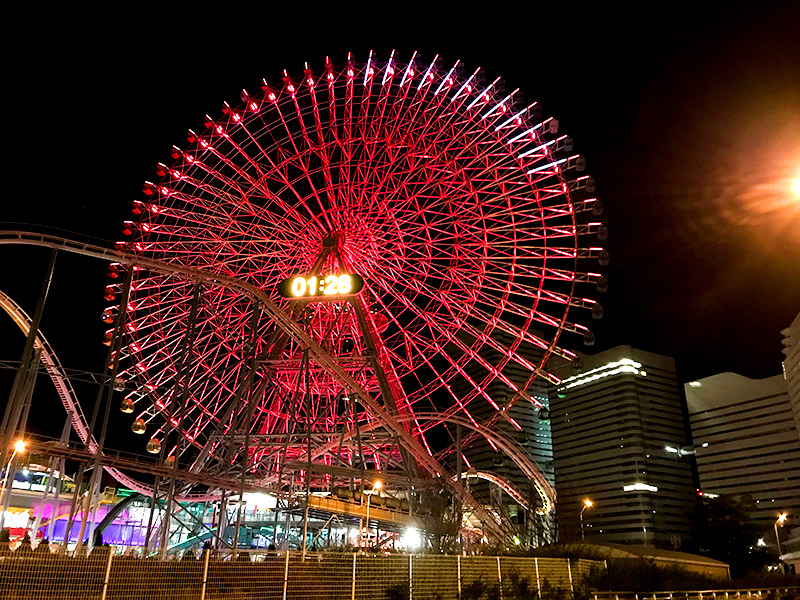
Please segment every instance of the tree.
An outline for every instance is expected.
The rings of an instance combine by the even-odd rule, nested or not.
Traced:
[[[424,518],[433,553],[449,553],[455,551],[459,542],[460,520],[460,513],[457,502],[449,492],[442,487],[426,490],[422,495],[421,502],[428,510],[430,515]]]
[[[693,517],[695,532],[695,539],[690,550],[702,555],[722,561],[730,565],[731,576],[735,578],[742,577],[747,571],[763,569],[765,565],[775,563],[777,558],[765,548],[758,546],[758,540],[762,533],[761,528],[750,516],[755,510],[755,504],[750,496],[737,497],[723,495],[712,499],[705,497],[699,498]]]

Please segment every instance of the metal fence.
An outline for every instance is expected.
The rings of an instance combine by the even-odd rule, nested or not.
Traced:
[[[300,552],[240,553],[235,557],[207,551],[197,559],[190,553],[181,560],[163,561],[121,556],[106,547],[97,549],[88,557],[72,557],[35,551],[0,554],[0,598],[12,600],[120,599],[207,600],[267,599],[272,600],[388,600],[405,598],[411,600],[452,600],[483,597],[513,600],[546,596],[549,589],[567,592],[579,587],[592,569],[605,567],[600,561],[506,557],[417,555],[376,555],[352,553],[307,554],[304,560]]]
[[[593,592],[589,595],[591,600],[697,600],[730,599],[773,600],[795,600],[800,599],[800,587],[780,587],[778,588],[731,589],[684,591],[636,592]]]

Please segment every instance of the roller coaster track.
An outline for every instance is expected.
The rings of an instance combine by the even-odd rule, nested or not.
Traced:
[[[423,469],[435,478],[444,478],[459,499],[471,507],[475,514],[495,536],[501,539],[507,538],[508,534],[483,506],[456,481],[452,481],[446,470],[403,425],[396,415],[392,414],[355,381],[330,353],[325,350],[314,340],[276,303],[259,288],[242,280],[208,271],[190,268],[149,259],[96,245],[39,232],[4,230],[0,232],[0,245],[23,245],[43,247],[148,270],[152,272],[182,277],[192,281],[212,283],[250,298],[257,302],[272,320],[301,347],[308,349],[313,356],[316,364],[325,370],[345,388],[351,390],[359,402],[395,434],[402,445]],[[208,474],[203,475],[208,481]]]

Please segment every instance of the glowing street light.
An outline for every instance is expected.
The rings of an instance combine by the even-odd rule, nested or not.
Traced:
[[[0,489],[0,502],[5,507],[5,498],[6,488],[12,464],[17,454],[25,452],[26,446],[26,442],[23,440],[17,440],[14,445],[14,450],[7,464]],[[3,523],[5,513],[0,516],[0,527]],[[13,485],[13,479],[12,481],[12,487]]]
[[[382,487],[382,483],[380,480],[376,480],[373,485],[372,490],[365,490],[364,493],[367,497],[367,507],[365,523],[365,527],[368,534],[369,530],[369,521],[370,505],[371,495],[378,493]],[[362,540],[362,544],[366,544],[363,534],[363,529],[361,536]]]
[[[778,552],[779,558],[782,553],[779,535],[778,532],[778,524],[782,527],[787,518],[787,513],[780,513],[778,517],[774,524],[774,529],[775,533]]]
[[[585,539],[584,530],[583,514],[585,510],[594,506],[594,504],[589,498],[585,498],[582,503],[583,505],[581,510],[579,514],[580,519],[580,523],[581,537],[582,541]]]
[[[790,185],[791,192],[795,197],[800,198],[800,175],[797,175],[792,181]]]

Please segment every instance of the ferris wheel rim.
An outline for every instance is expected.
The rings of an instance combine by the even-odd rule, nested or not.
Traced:
[[[311,75],[307,67],[304,77],[308,77],[307,90],[303,87],[303,80],[294,80],[285,74],[284,85],[279,89],[274,90],[265,83],[263,93],[258,95],[251,96],[245,92],[243,96],[244,104],[235,109],[226,104],[225,118],[216,120],[207,117],[206,124],[210,132],[204,136],[190,132],[192,147],[186,151],[176,149],[173,153],[176,159],[176,166],[165,170],[161,184],[147,184],[146,187],[155,201],[152,205],[158,207],[157,202],[165,198],[177,198],[180,194],[171,191],[175,185],[173,180],[186,182],[188,177],[184,172],[190,168],[186,166],[189,162],[193,167],[204,170],[197,166],[202,164],[203,159],[198,157],[204,152],[214,154],[216,146],[222,147],[227,139],[232,139],[233,129],[245,123],[248,117],[246,112],[251,108],[254,113],[259,111],[271,101],[280,113],[280,105],[285,107],[296,101],[296,97],[305,89],[309,98],[314,95],[314,81],[323,81],[326,73],[330,76],[334,68],[330,62],[326,62],[325,70],[321,75]],[[508,350],[499,344],[491,342],[492,331],[498,326],[509,335],[517,335],[516,339],[511,343],[511,350],[508,354],[507,359],[502,359],[499,368],[493,367],[483,381],[491,377],[499,377],[503,379],[503,367],[509,360],[519,360],[519,354],[516,350],[525,342],[539,347],[546,356],[551,353],[560,351],[558,344],[562,331],[568,328],[567,317],[571,310],[581,303],[592,302],[584,298],[574,305],[574,288],[576,279],[573,271],[570,288],[569,269],[559,272],[555,269],[543,267],[537,276],[540,282],[540,292],[549,278],[568,283],[568,293],[551,293],[539,294],[536,298],[537,307],[539,302],[553,302],[563,307],[563,312],[555,318],[547,317],[542,317],[541,326],[551,327],[552,333],[539,339],[531,331],[535,311],[531,310],[527,315],[523,312],[517,315],[518,318],[525,318],[522,328],[516,328],[508,323],[500,322],[497,316],[503,310],[499,305],[493,314],[487,313],[485,309],[476,309],[474,316],[478,324],[477,328],[473,327],[471,334],[483,344],[498,351]],[[463,366],[460,361],[481,361],[479,354],[471,346],[463,344],[454,334],[452,329],[444,331],[435,327],[435,323],[424,318],[424,312],[417,309],[412,302],[405,301],[402,310],[416,318],[420,323],[420,331],[433,331],[439,333],[448,344],[462,345],[461,349],[464,353],[460,359],[443,358],[445,362],[449,364],[443,372],[433,367],[430,360],[421,359],[420,364],[426,364],[434,374],[438,388],[450,390],[448,383],[455,374],[462,373]],[[391,86],[394,73],[390,77],[389,72],[394,53],[388,63],[380,65],[372,59],[372,54],[364,67],[356,67],[351,63],[340,71],[336,71],[335,79],[343,76],[349,70],[353,70],[353,74],[347,76],[351,79],[359,79],[363,74],[363,82],[359,82],[365,90],[372,77],[376,83],[379,75],[383,73],[383,81],[381,85],[385,84],[388,78]],[[544,263],[562,260],[577,262],[581,256],[578,241],[579,233],[573,231],[571,235],[561,233],[566,237],[574,240],[574,249],[561,251],[561,247],[557,245],[553,246],[547,243],[549,233],[543,224],[539,235],[545,244],[540,257]],[[289,165],[295,160],[301,163],[312,154],[312,147],[309,143],[309,148],[304,152],[298,152],[295,156],[285,156],[282,161],[271,163],[273,168],[286,168],[287,174],[284,178],[284,186],[278,190],[289,190],[301,184],[304,176],[315,175],[324,175],[326,167],[324,164],[314,169],[306,168],[305,174],[298,172],[292,179],[288,175]],[[477,115],[482,123],[487,122],[493,124],[495,134],[505,126],[496,120],[486,121],[492,114],[496,113],[507,99],[501,99],[492,92],[483,91],[474,98],[470,96],[470,102],[467,111],[472,110],[477,104],[478,108],[484,107],[484,112]],[[564,213],[567,219],[572,218],[573,230],[576,228],[572,202],[568,197],[566,180],[560,174],[559,165],[563,163],[567,166],[574,157],[569,157],[565,159],[552,160],[552,164],[544,163],[546,167],[552,171],[549,175],[559,182],[562,188],[570,210]],[[442,358],[444,354],[444,346],[440,344],[431,344],[419,334],[402,333],[407,343],[412,343],[421,347],[420,356],[426,351],[434,350],[439,353],[438,357]],[[466,97],[463,93],[475,76],[474,74],[468,78],[459,80],[459,87],[451,97],[450,102]],[[423,89],[430,73],[430,81],[435,81],[436,77],[430,72],[434,67],[434,60],[424,72],[419,82],[415,87],[417,91]],[[525,174],[539,181],[547,174],[547,169],[542,169],[540,164],[529,169]],[[508,152],[505,158],[512,162],[521,160],[520,156],[527,152],[530,157],[531,147],[530,145],[523,151]],[[524,366],[540,376],[546,375],[542,360],[539,366],[522,361]],[[507,299],[511,294],[520,293],[510,284],[505,287],[497,287],[502,298]],[[380,303],[380,282],[374,283],[367,282],[367,288]],[[514,128],[514,138],[511,133],[501,132],[506,136],[502,141],[512,145],[517,143],[520,137]],[[390,347],[390,353],[398,364],[402,365],[403,360],[411,360],[400,351],[393,351]],[[452,76],[455,66],[446,75],[435,82],[439,85],[435,92],[437,95],[443,88],[447,79]],[[137,248],[136,243],[132,243],[132,247],[135,251],[145,253],[151,250],[146,247],[149,242],[147,236],[142,236],[142,248]],[[470,392],[471,396],[464,405],[480,397],[479,384],[473,384],[473,390]],[[414,57],[402,68],[404,81],[414,65]],[[196,189],[201,189],[213,177],[206,168],[207,178],[198,182]],[[390,316],[390,321],[394,321],[395,330],[400,330],[400,319],[387,310]],[[469,330],[470,326],[468,315],[458,322],[461,327]],[[311,112],[303,113],[298,107],[297,112],[297,122],[301,123],[304,116],[310,116]],[[218,153],[216,165],[224,165],[226,159],[224,153]],[[423,392],[417,397],[412,396],[411,405],[427,398]],[[242,205],[252,200],[253,194],[242,193]],[[525,390],[510,383],[509,387],[517,394],[525,394]],[[403,94],[403,101],[408,98],[410,87],[404,92],[402,82],[397,89]],[[228,267],[235,261],[246,260],[232,255],[229,262],[221,263]],[[304,197],[296,193],[298,203],[304,200],[313,200],[311,194]],[[321,221],[334,218],[328,214],[324,216],[320,215],[316,223],[321,226]],[[531,132],[550,121],[545,120],[537,125],[531,127],[526,131]],[[234,195],[226,192],[220,198],[225,198],[234,203]],[[171,210],[167,201],[167,208],[159,207],[158,210],[162,215]],[[597,252],[599,248],[591,248],[586,251],[586,257]],[[406,375],[413,370],[414,362],[409,362],[406,371]],[[314,136],[309,125],[309,132],[303,132],[303,136]],[[244,153],[238,146],[234,153],[238,156]],[[455,405],[451,410],[466,410],[460,404],[457,409]],[[355,97],[355,86],[350,86],[351,94]],[[320,144],[318,150],[324,152],[325,144]],[[425,228],[424,233],[430,237],[431,230]],[[376,102],[380,102],[382,97],[388,97],[388,93],[384,96],[378,96]],[[287,139],[296,142],[289,132]],[[298,204],[289,204],[289,208],[297,208]],[[280,194],[274,192],[271,198],[277,198]],[[414,291],[413,287],[403,289],[408,292]],[[305,228],[297,226],[301,229],[308,230],[310,225],[306,224]],[[485,95],[486,102],[481,101],[481,94]],[[448,114],[452,117],[458,113],[453,111]],[[531,139],[538,140],[532,132]],[[517,239],[514,235],[511,239],[516,243]],[[403,294],[398,292],[397,296],[404,298]],[[577,330],[581,332],[581,326],[576,325]],[[261,174],[262,180],[269,175]],[[383,290],[384,294],[388,285],[384,285]],[[441,297],[431,292],[432,297]],[[252,189],[257,189],[257,185],[253,184]],[[264,123],[262,127],[266,128],[268,124]],[[186,266],[198,266],[190,263]],[[333,111],[334,118],[338,115]],[[265,151],[264,157],[269,158]],[[462,107],[467,102],[461,102]],[[542,224],[547,220],[541,219]],[[512,266],[518,264],[513,261]],[[318,129],[319,125],[313,125]],[[265,193],[264,198],[269,197]],[[281,114],[282,120],[285,115]],[[257,144],[253,141],[248,143]],[[530,381],[525,384],[526,388]],[[280,145],[277,140],[275,144]],[[489,103],[490,98],[493,103]],[[306,160],[310,163],[310,158]],[[221,173],[222,167],[219,167]]]

